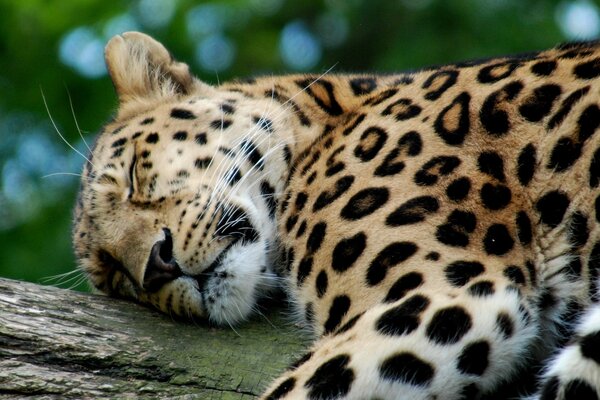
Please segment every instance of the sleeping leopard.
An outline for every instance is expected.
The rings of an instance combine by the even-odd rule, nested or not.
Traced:
[[[117,116],[102,129],[83,172],[76,208],[73,235],[76,256],[92,285],[103,293],[151,305],[168,314],[225,325],[238,324],[254,312],[258,301],[283,287],[297,315],[317,337],[311,349],[268,388],[262,399],[482,399],[517,380],[532,364],[541,366],[529,399],[598,399],[600,395],[600,287],[600,43],[575,43],[532,54],[461,63],[393,75],[348,74],[269,76],[211,86],[192,76],[186,64],[175,61],[161,44],[143,33],[131,32],[110,39],[104,55],[119,101]]]

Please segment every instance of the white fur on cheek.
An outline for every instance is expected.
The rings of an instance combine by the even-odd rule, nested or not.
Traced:
[[[233,324],[246,319],[253,309],[258,295],[257,286],[261,284],[262,277],[261,270],[267,263],[264,242],[259,241],[254,243],[234,245],[227,253],[222,261],[220,266],[215,269],[214,274],[208,282],[206,289],[205,296],[209,317],[214,322],[220,324]]]

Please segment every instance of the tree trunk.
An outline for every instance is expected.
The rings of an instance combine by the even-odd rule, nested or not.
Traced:
[[[273,378],[301,353],[308,343],[308,338],[299,336],[298,329],[275,313],[255,319],[233,330],[210,327],[202,323],[193,324],[174,321],[169,317],[135,304],[105,297],[4,279],[0,279],[0,398],[21,398],[29,396],[40,398],[107,398],[172,397],[185,395],[185,399],[251,399],[261,393]]]

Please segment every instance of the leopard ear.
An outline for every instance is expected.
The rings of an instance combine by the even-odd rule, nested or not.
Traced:
[[[147,100],[158,100],[165,97],[189,94],[208,86],[197,79],[190,73],[188,65],[174,60],[165,47],[160,43],[149,36],[139,32],[126,32],[111,39],[105,47],[105,56],[107,67],[122,106],[133,101],[149,102]]]

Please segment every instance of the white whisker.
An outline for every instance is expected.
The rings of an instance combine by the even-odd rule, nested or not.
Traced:
[[[52,116],[50,111],[44,94],[43,89],[40,88],[41,93],[44,105],[51,122],[55,130],[59,136],[64,142],[69,147],[79,155],[82,157],[95,168],[97,167],[91,162],[91,160],[79,151],[67,141],[58,128]]]

